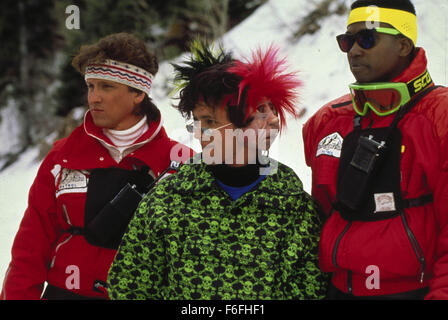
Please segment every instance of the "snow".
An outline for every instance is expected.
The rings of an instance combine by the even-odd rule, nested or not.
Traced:
[[[22,133],[20,129],[22,125],[20,112],[17,104],[13,99],[9,98],[6,103],[6,107],[5,107],[0,110],[0,119],[2,119],[0,127],[0,135],[1,139],[0,146],[0,159],[6,159],[2,156],[4,156],[10,153],[17,153],[21,150],[23,141],[22,140]],[[0,169],[5,165],[6,160],[0,160]]]
[[[39,164],[36,160],[38,153],[38,148],[26,150],[19,160],[0,173],[0,206],[1,210],[0,219],[0,283],[3,283],[3,278],[11,258],[10,252],[14,238],[19,226],[22,217],[27,205],[27,195],[38,169]]]
[[[317,1],[295,0],[270,0],[252,15],[225,35],[222,40],[226,48],[231,49],[237,56],[246,55],[256,47],[267,48],[271,43],[279,46],[282,54],[286,56],[291,66],[291,70],[297,70],[304,83],[301,93],[300,106],[307,109],[307,113],[300,119],[295,121],[289,120],[286,129],[271,148],[271,156],[292,167],[304,183],[305,190],[310,191],[311,173],[304,160],[301,130],[303,123],[323,104],[346,93],[348,83],[355,81],[349,70],[345,55],[339,51],[335,39],[336,35],[345,31],[347,15],[332,15],[322,20],[320,30],[312,35],[307,35],[298,40],[291,40],[303,17],[313,10]],[[15,164],[0,173],[0,284],[11,258],[10,250],[22,216],[26,207],[28,191],[37,172],[39,163],[35,161],[38,152],[35,148],[26,152]],[[430,1],[424,0],[413,0],[417,11],[419,36],[416,44],[425,48],[429,62],[428,68],[436,84],[447,85],[448,59],[448,6],[445,0]],[[166,63],[161,65],[154,83],[153,99],[162,111],[165,127],[169,135],[174,139],[192,146],[196,151],[200,151],[200,145],[184,130],[184,121],[180,115],[171,105],[177,102],[170,97],[166,97],[166,89],[172,87],[171,66]],[[1,132],[2,144],[15,139],[10,133],[6,136]],[[349,4],[353,1],[338,0]]]

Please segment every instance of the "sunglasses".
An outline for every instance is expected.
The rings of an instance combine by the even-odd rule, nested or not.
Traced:
[[[368,29],[364,29],[360,31],[355,34],[341,34],[336,37],[339,47],[342,51],[346,53],[350,51],[353,46],[355,42],[363,49],[369,49],[374,47],[376,43],[375,33],[380,33],[392,35],[397,35],[401,33],[393,28],[389,28],[377,27],[379,28]]]
[[[402,106],[409,102],[411,98],[409,92],[408,88],[406,83],[394,83],[386,82],[384,83],[377,83],[361,84],[355,83],[349,85],[353,106],[355,110],[359,115],[363,116],[367,114],[369,108],[379,116],[385,116],[394,113]]]

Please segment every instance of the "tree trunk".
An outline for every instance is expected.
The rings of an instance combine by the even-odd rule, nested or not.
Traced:
[[[29,77],[30,71],[29,62],[28,41],[27,37],[28,37],[26,21],[26,0],[18,0],[19,16],[19,45],[20,67],[20,78],[19,83],[20,91],[20,95],[18,99],[19,110],[21,111],[23,126],[24,145],[22,149],[26,149],[28,145],[32,142],[30,135],[29,125],[30,117],[29,118],[30,110],[30,90],[29,86],[30,84]]]
[[[28,84],[29,78],[29,66],[27,57],[28,57],[27,33],[26,26],[25,15],[26,5],[24,0],[19,0],[18,4],[19,10],[19,43],[20,65],[20,83],[21,89],[26,89]]]

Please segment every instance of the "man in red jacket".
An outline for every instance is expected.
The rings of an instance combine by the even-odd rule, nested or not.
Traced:
[[[12,260],[7,270],[1,295],[1,299],[72,299],[107,298],[106,285],[107,274],[127,225],[142,195],[161,177],[172,172],[172,161],[180,162],[191,157],[191,150],[168,137],[162,125],[160,112],[150,98],[152,80],[158,70],[157,58],[147,50],[143,42],[129,33],[111,34],[92,45],[82,47],[72,64],[84,77],[87,85],[89,109],[85,115],[83,124],[76,128],[69,137],[57,141],[42,163],[29,194],[29,203],[12,246]],[[44,283],[48,285],[43,293]]]
[[[328,293],[329,299],[446,299],[448,295],[448,90],[434,85],[428,72],[424,48],[416,47],[417,29],[415,8],[409,0],[357,0],[352,5],[346,33],[336,37],[341,50],[346,53],[351,70],[357,82],[350,85],[350,93],[325,105],[307,121],[303,128],[306,162],[312,169],[312,194],[320,204],[327,217],[320,239],[320,266],[323,271],[332,273],[332,281]]]

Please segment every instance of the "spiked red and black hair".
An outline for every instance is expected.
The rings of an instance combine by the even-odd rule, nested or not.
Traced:
[[[203,42],[198,41],[191,46],[192,54],[189,60],[184,61],[182,65],[173,64],[175,72],[175,79],[178,85],[180,102],[176,108],[181,112],[184,117],[190,118],[199,99],[203,99],[206,103],[212,107],[222,106],[227,108],[230,120],[236,127],[245,127],[250,121],[250,117],[256,110],[258,105],[266,100],[270,101],[275,108],[280,118],[280,123],[283,127],[286,122],[286,112],[297,117],[297,110],[295,106],[297,95],[297,90],[301,85],[301,81],[297,78],[295,73],[287,72],[286,60],[278,58],[278,49],[271,46],[264,54],[260,48],[252,53],[252,58],[245,61],[239,61],[233,58],[231,53],[227,52],[222,48],[216,53],[212,52],[210,48]]]
[[[270,46],[264,54],[260,48],[253,52],[251,61],[235,61],[234,66],[230,67],[227,72],[232,73],[242,78],[239,84],[238,101],[238,105],[242,103],[241,99],[244,99],[245,109],[245,120],[255,111],[258,105],[266,99],[272,103],[278,113],[282,127],[286,124],[286,112],[297,118],[296,101],[298,97],[297,89],[302,85],[295,72],[287,72],[287,68],[286,59],[282,59],[277,56],[280,49]]]

